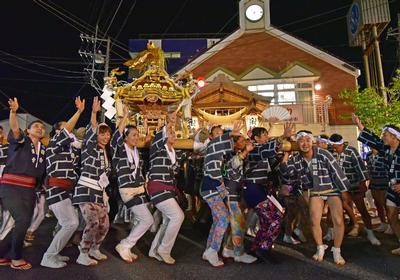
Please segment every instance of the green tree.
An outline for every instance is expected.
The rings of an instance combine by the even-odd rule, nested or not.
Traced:
[[[359,87],[354,90],[346,90],[340,93],[339,97],[343,99],[345,104],[351,105],[354,109],[354,111],[365,125],[367,127],[379,135],[383,126],[389,124],[400,126],[400,70],[398,70],[397,75],[389,86],[385,89],[388,96],[388,106],[384,106],[384,97],[374,88],[366,88],[361,91]],[[348,115],[342,115],[341,118],[352,118]]]

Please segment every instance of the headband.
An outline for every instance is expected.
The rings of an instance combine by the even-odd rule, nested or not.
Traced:
[[[323,138],[319,136],[318,135],[315,139],[316,142],[324,143],[328,143],[329,144],[330,143],[329,139]]]
[[[335,141],[330,141],[328,142],[332,145],[339,145],[344,144],[344,140],[342,139],[341,140],[334,142]]]
[[[382,130],[384,132],[388,132],[394,135],[395,137],[396,135],[396,138],[400,140],[400,132],[397,130],[391,127],[389,127],[385,126]]]
[[[300,140],[301,138],[306,137],[313,139],[314,138],[312,134],[310,133],[304,132],[301,132],[297,133],[296,137],[296,141]]]

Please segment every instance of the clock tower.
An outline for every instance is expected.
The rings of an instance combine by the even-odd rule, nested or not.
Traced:
[[[240,28],[245,31],[250,31],[264,29],[268,29],[270,26],[270,0],[241,0],[239,4],[240,24]]]

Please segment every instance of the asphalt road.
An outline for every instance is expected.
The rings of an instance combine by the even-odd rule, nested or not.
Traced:
[[[397,246],[394,236],[378,234],[378,238],[384,243],[381,247],[374,247],[368,243],[364,237],[346,239],[342,249],[343,255],[348,262],[344,267],[334,266],[331,253],[327,252],[326,260],[321,263],[316,263],[310,259],[316,247],[311,242],[297,246],[288,246],[278,242],[274,249],[275,255],[280,262],[279,264],[259,263],[248,265],[235,263],[229,259],[223,268],[213,268],[206,262],[202,261],[201,256],[204,249],[206,237],[206,231],[186,225],[182,229],[171,255],[178,261],[176,265],[170,266],[149,258],[147,254],[153,237],[153,233],[147,233],[133,250],[139,255],[139,260],[132,264],[127,264],[121,261],[114,249],[118,241],[126,236],[128,230],[126,225],[115,225],[111,228],[107,238],[101,250],[108,255],[109,259],[94,267],[85,267],[75,263],[79,250],[75,247],[66,248],[63,253],[71,258],[69,265],[62,269],[52,269],[41,267],[39,263],[44,252],[50,242],[52,229],[55,219],[46,219],[38,231],[33,246],[25,249],[25,255],[27,260],[31,261],[34,267],[28,271],[15,271],[8,267],[0,267],[0,279],[42,280],[51,279],[59,280],[64,279],[150,279],[154,280],[175,279],[247,279],[320,279],[324,280],[333,279],[400,279],[400,257],[392,256],[389,251]]]

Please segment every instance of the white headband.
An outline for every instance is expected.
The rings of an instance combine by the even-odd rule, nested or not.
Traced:
[[[330,141],[328,139],[320,137],[321,136],[317,136],[315,139],[316,142],[324,143],[328,143],[329,145]]]
[[[296,141],[300,140],[301,138],[306,137],[313,139],[314,138],[312,134],[305,132],[300,132],[298,133],[297,133],[296,137]]]
[[[335,142],[331,141],[328,142],[332,145],[339,145],[344,144],[344,140],[342,139],[340,140]]]
[[[395,129],[391,127],[385,127],[381,130],[384,132],[388,132],[396,136],[396,138],[400,140],[400,132]]]

